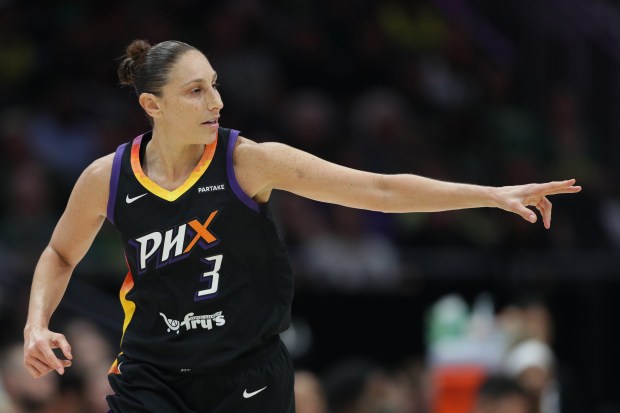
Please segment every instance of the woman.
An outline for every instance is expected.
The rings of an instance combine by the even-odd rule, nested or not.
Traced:
[[[382,212],[440,211],[479,207],[497,207],[517,214],[533,224],[537,217],[527,206],[536,206],[547,229],[551,222],[551,204],[545,196],[580,191],[574,180],[498,188],[442,182],[413,175],[380,175],[342,167],[279,143],[256,143],[239,135],[238,131],[219,127],[219,117],[223,104],[216,86],[217,75],[204,55],[192,46],[173,40],[151,46],[142,40],[132,42],[118,70],[122,84],[133,85],[153,129],[91,164],[78,179],[64,212],[35,270],[25,334],[25,365],[35,378],[54,370],[61,374],[71,363],[71,348],[63,335],[48,330],[49,320],[65,290],[73,269],[84,256],[106,217],[116,226],[122,236],[129,271],[120,293],[125,314],[121,351],[110,372],[110,382],[115,393],[107,398],[112,412],[294,412],[292,362],[277,335],[288,327],[292,297],[292,275],[284,246],[278,236],[267,206],[272,190],[281,189],[315,200]],[[60,348],[64,357],[57,358],[52,349]]]

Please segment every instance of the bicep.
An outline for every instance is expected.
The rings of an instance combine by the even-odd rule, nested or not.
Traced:
[[[101,227],[105,218],[109,186],[110,169],[103,158],[91,165],[84,171],[74,186],[66,207],[53,232],[49,245],[69,266],[75,266],[83,258]]]
[[[385,175],[377,174],[358,170],[339,165],[322,159],[310,154],[283,144],[275,143],[265,143],[264,152],[268,159],[264,164],[268,166],[265,172],[269,177],[270,187],[294,193],[301,196],[319,201],[357,208],[381,211],[385,206]]]

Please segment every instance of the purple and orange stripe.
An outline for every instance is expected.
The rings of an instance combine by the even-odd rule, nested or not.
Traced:
[[[127,294],[132,290],[134,286],[134,282],[133,277],[131,271],[129,271],[126,276],[124,281],[121,287],[119,295],[121,303],[124,313],[124,321],[122,331],[121,343],[122,343],[126,330],[134,314],[136,306],[134,302],[127,299]],[[109,374],[119,374],[118,365],[118,359],[116,359],[109,370]]]

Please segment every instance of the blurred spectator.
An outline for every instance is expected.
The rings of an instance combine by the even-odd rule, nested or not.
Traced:
[[[476,404],[472,413],[534,413],[529,396],[523,387],[515,380],[507,377],[499,376],[490,376],[483,381],[478,390]]]
[[[1,355],[1,359],[0,370],[2,378],[2,384],[11,402],[11,406],[6,413],[74,413],[60,408],[60,401],[61,403],[59,376],[54,373],[46,375],[38,379],[34,379],[26,369],[23,364],[23,343],[14,343],[4,349]]]
[[[579,177],[580,181],[593,190],[600,190],[599,185],[605,184],[605,180],[600,171],[594,155],[601,150],[597,145],[600,140],[594,138],[593,132],[584,118],[578,97],[573,91],[564,86],[556,86],[551,92],[549,99],[547,125],[547,134],[551,140],[555,149],[553,159],[549,166],[550,171],[549,175],[553,177],[570,175]]]
[[[465,76],[454,73],[447,62],[441,56],[430,56],[421,60],[419,68],[421,79],[421,89],[422,97],[426,99],[432,105],[439,109],[447,111],[460,109],[472,104],[478,97],[475,88],[475,83],[469,79],[463,78]]]
[[[12,403],[5,391],[3,383],[0,383],[0,411],[1,411],[5,413],[15,413],[15,409],[12,407]]]
[[[21,274],[32,272],[40,254],[51,236],[56,217],[52,202],[52,190],[43,164],[32,162],[28,162],[15,167],[8,183],[7,204],[7,210],[0,222],[1,241],[7,249],[11,251],[14,262],[13,268]],[[26,284],[29,280],[23,280]]]
[[[409,358],[398,363],[391,372],[390,376],[393,380],[394,385],[401,395],[400,409],[395,411],[399,413],[427,413],[429,404],[427,390],[427,370],[425,365],[418,358]]]
[[[507,338],[507,345],[511,346],[525,339],[535,339],[550,346],[553,344],[553,321],[548,308],[542,300],[530,297],[521,300],[515,305],[509,305],[501,309],[497,315],[497,321],[499,326],[503,331]]]
[[[44,165],[30,161],[15,166],[7,184],[6,199],[7,206],[5,212],[0,218],[0,254],[4,254],[3,267],[0,276],[0,319],[7,323],[2,327],[8,329],[17,327],[17,334],[21,335],[22,325],[25,321],[27,305],[27,298],[32,274],[38,259],[50,237],[55,223],[55,212],[53,208],[51,190]],[[7,333],[4,339],[8,339],[11,335]]]
[[[342,155],[344,165],[380,173],[400,173],[405,172],[416,166],[416,161],[429,154],[427,150],[428,143],[417,122],[415,115],[409,102],[399,91],[385,88],[373,88],[361,93],[351,106],[349,114],[349,122],[353,140]]]
[[[323,381],[327,397],[330,413],[382,413],[386,412],[403,413],[411,413],[408,409],[412,407],[409,391],[398,382],[384,372],[382,368],[369,360],[352,358],[336,363],[329,368],[323,376]]]
[[[506,358],[505,365],[506,372],[513,377],[533,396],[535,404],[537,407],[536,412],[541,413],[561,413],[560,397],[555,367],[555,357],[551,349],[541,341],[533,339],[529,339],[517,344],[508,354]]]
[[[112,394],[112,390],[107,379],[107,374],[114,358],[114,352],[105,338],[93,323],[84,319],[74,319],[65,328],[67,338],[72,345],[73,363],[72,369],[82,378],[84,385],[84,403],[87,411],[96,412],[102,412],[109,408],[105,399],[106,395]]]
[[[601,206],[600,214],[604,229],[615,250],[620,250],[620,200],[618,196],[611,196],[604,200]]]
[[[326,95],[316,90],[304,90],[291,95],[282,105],[281,124],[284,126],[281,139],[293,146],[328,160],[334,156],[334,152],[342,146],[342,136],[338,136],[336,125],[338,115],[334,102]]]
[[[421,52],[433,52],[442,46],[447,36],[447,24],[445,20],[433,6],[424,1],[392,1],[380,3],[377,8],[380,23],[396,45],[406,50]]]
[[[92,114],[87,111],[96,107],[81,105],[85,98],[81,96],[78,86],[73,82],[55,80],[44,97],[40,109],[30,121],[27,138],[37,159],[49,167],[59,180],[63,189],[72,187],[76,179],[85,167],[94,160],[99,151],[98,144],[98,133],[92,119]]]
[[[28,30],[24,30],[21,19],[21,11],[18,7],[10,8],[6,7],[4,4],[0,4],[0,8],[5,9],[0,11],[0,49],[0,61],[4,63],[0,67],[0,89],[5,91],[21,89],[34,71],[36,67],[37,54],[35,41]],[[0,98],[0,103],[3,103],[7,96],[4,92]]]
[[[441,368],[443,373],[455,366],[457,376],[462,376],[461,366],[470,367],[475,380],[479,375],[479,371],[492,370],[499,368],[506,348],[506,342],[504,334],[499,328],[495,317],[492,299],[488,293],[482,293],[474,301],[471,310],[463,298],[457,294],[451,294],[440,298],[428,310],[426,316],[427,357],[430,369]]]
[[[327,404],[321,382],[319,380],[314,374],[308,371],[297,371],[295,374],[295,397],[296,413],[327,413]]]
[[[1,150],[0,155],[2,162],[0,168],[2,181],[6,180],[12,173],[14,168],[29,161],[32,157],[31,151],[26,138],[30,114],[26,108],[17,106],[13,106],[0,113],[0,146]],[[6,183],[2,182],[3,189],[5,190]]]
[[[334,364],[323,374],[322,378],[327,398],[329,410],[334,413],[358,413],[362,411],[359,402],[365,390],[366,382],[372,373],[376,371],[375,365],[367,360],[354,359],[351,359]]]
[[[347,210],[343,208],[331,208],[333,232],[325,232],[317,234],[307,240],[305,244],[300,247],[300,254],[305,271],[313,284],[322,288],[335,288],[343,291],[352,292],[367,290],[371,289],[376,292],[394,291],[402,280],[401,262],[396,248],[389,239],[379,234],[364,231],[363,212],[356,210]]]
[[[274,203],[274,208],[277,212],[276,216],[280,231],[287,244],[293,251],[309,239],[322,233],[328,230],[328,222],[317,203],[307,199],[289,194],[285,192],[275,192],[270,201]]]
[[[493,166],[502,172],[493,183],[507,185],[531,181],[535,182],[544,179],[541,168],[547,148],[545,141],[541,139],[542,132],[541,127],[529,108],[515,99],[516,95],[514,73],[510,67],[505,67],[495,62],[486,60],[480,66],[480,78],[485,88],[486,95],[485,106],[481,112],[480,129],[484,136],[487,147],[482,150],[501,162]]]

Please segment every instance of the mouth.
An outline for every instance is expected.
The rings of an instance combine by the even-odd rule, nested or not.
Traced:
[[[201,123],[201,124],[205,125],[209,125],[213,126],[214,125],[218,125],[219,121],[219,117],[215,117],[215,118],[209,120]]]

